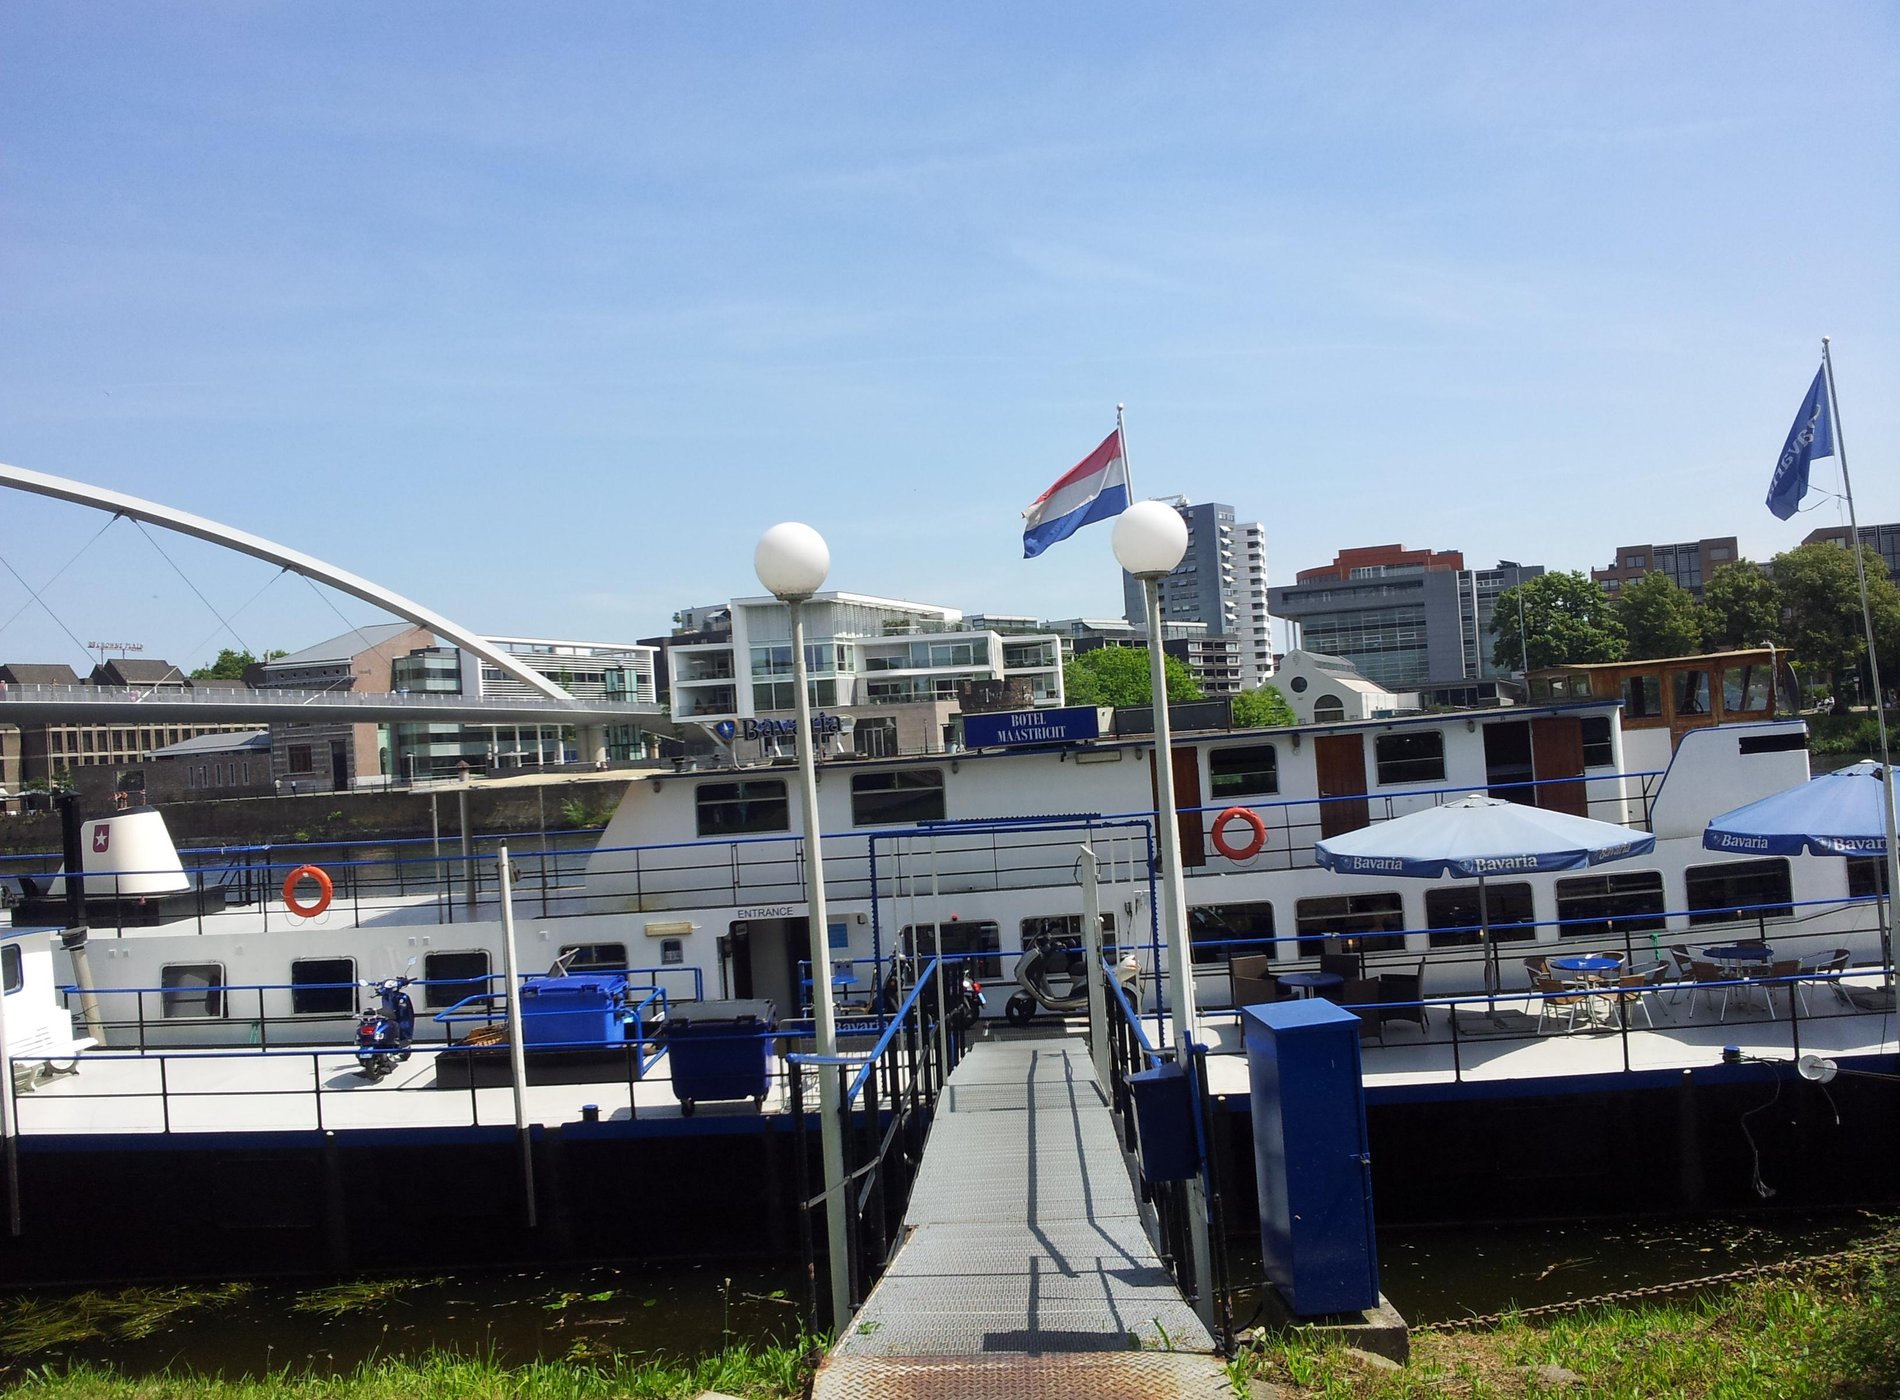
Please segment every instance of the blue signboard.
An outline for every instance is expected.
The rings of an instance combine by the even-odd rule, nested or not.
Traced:
[[[971,748],[1010,747],[1076,742],[1100,737],[1100,714],[1094,706],[963,715],[964,743]]]

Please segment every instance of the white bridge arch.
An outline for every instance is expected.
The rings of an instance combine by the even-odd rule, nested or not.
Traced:
[[[269,562],[332,587],[432,631],[494,665],[552,700],[573,700],[572,696],[537,670],[473,632],[411,600],[314,557],[208,519],[125,494],[30,470],[0,463],[0,485],[143,521]]]

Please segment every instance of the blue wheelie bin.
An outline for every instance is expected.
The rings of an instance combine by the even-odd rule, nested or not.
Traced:
[[[761,1106],[768,1087],[773,1033],[777,1025],[773,1002],[763,998],[682,1003],[670,1009],[663,1028],[674,1091],[683,1115],[691,1115],[699,1101],[726,1101],[750,1098]]]

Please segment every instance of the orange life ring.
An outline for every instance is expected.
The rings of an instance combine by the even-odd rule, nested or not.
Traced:
[[[333,884],[326,872],[318,866],[306,864],[295,869],[286,877],[282,887],[283,900],[288,910],[303,917],[312,918],[322,914],[331,904],[333,893]],[[300,883],[306,878],[314,879],[320,892],[314,902],[307,905],[298,902],[295,892]]]
[[[1259,853],[1266,844],[1267,834],[1264,820],[1251,809],[1235,806],[1226,809],[1219,814],[1212,825],[1211,838],[1216,848],[1226,857],[1235,861],[1246,860]],[[1251,834],[1243,846],[1230,845],[1225,834],[1229,822],[1237,818],[1249,827]]]

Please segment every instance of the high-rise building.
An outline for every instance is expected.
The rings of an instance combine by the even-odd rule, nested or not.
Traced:
[[[1188,530],[1188,544],[1181,563],[1160,581],[1159,592],[1164,635],[1173,627],[1196,623],[1205,624],[1208,636],[1234,638],[1239,661],[1238,687],[1253,689],[1268,678],[1272,670],[1271,630],[1267,602],[1264,528],[1256,522],[1237,526],[1233,507],[1218,503],[1191,504],[1186,497],[1164,498],[1180,514]],[[1140,582],[1124,573],[1125,616],[1134,628],[1146,630],[1145,604]]]
[[[1287,621],[1296,635],[1292,647],[1347,659],[1370,680],[1392,692],[1422,689],[1433,679],[1427,624],[1426,578],[1441,573],[1447,582],[1464,568],[1462,555],[1455,551],[1408,550],[1399,544],[1341,550],[1329,565],[1298,571],[1295,584],[1272,589],[1272,611]],[[1448,611],[1443,607],[1433,609],[1443,617]]]
[[[1739,558],[1737,537],[1730,536],[1664,545],[1619,546],[1614,563],[1608,569],[1591,569],[1591,578],[1612,595],[1618,594],[1623,586],[1653,572],[1663,572],[1681,588],[1700,598],[1705,583],[1714,570]]]

